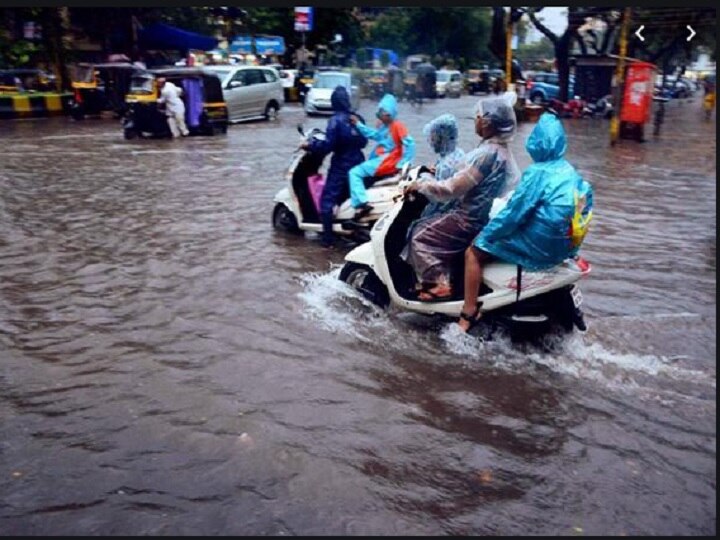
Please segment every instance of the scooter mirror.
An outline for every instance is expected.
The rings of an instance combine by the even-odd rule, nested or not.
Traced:
[[[297,131],[298,131],[300,135],[305,136],[304,128],[303,128],[302,124],[298,124],[297,127]]]

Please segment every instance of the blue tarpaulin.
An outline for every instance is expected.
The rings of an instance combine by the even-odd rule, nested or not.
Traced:
[[[285,45],[284,38],[280,36],[256,36],[255,41],[257,54],[275,54],[280,55],[285,53]],[[229,50],[231,54],[252,54],[251,36],[238,36],[230,45]]]
[[[155,23],[140,30],[139,35],[139,42],[142,47],[146,49],[168,49],[186,51],[190,49],[204,51],[214,49],[218,43],[218,39],[183,30],[163,23]]]

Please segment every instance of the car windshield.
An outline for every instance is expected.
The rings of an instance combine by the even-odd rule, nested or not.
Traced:
[[[437,81],[440,82],[445,82],[449,81],[450,77],[450,73],[448,72],[437,72]]]
[[[347,77],[340,75],[319,75],[316,79],[315,83],[313,86],[314,88],[327,89],[333,89],[339,86],[343,86],[347,88],[349,85],[349,80]]]
[[[149,77],[133,77],[131,83],[130,93],[135,94],[145,95],[149,95],[153,93],[153,78]]]
[[[212,69],[213,72],[216,73],[221,81],[224,80],[231,71],[230,69]]]
[[[74,81],[79,82],[94,82],[94,71],[95,71],[93,66],[83,66],[75,65],[72,70],[72,76]]]

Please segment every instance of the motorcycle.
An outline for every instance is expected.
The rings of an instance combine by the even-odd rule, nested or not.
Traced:
[[[539,272],[530,272],[504,261],[494,261],[484,266],[483,281],[478,300],[482,302],[483,326],[489,336],[500,327],[506,329],[513,341],[537,338],[557,330],[571,332],[575,326],[581,331],[586,331],[586,326],[581,308],[582,294],[576,282],[591,272],[590,264],[582,258],[570,259],[551,269]],[[463,290],[464,256],[460,254],[452,276],[454,296],[446,301],[422,301],[417,298],[415,271],[399,256],[407,240],[407,232],[412,222],[419,217],[428,200],[418,192],[401,198],[374,226],[370,234],[370,241],[355,248],[347,254],[339,279],[351,286],[373,303],[384,309],[390,305],[399,310],[458,319],[463,305]],[[420,167],[412,170],[403,169],[400,187],[407,185],[407,177],[416,178],[428,168]],[[504,201],[496,199],[491,215],[495,215]]]
[[[586,103],[583,109],[582,114],[583,117],[588,117],[595,118],[599,117],[606,118],[611,118],[613,113],[613,108],[610,95],[598,99],[595,103]]]
[[[322,165],[323,158],[308,150],[298,148],[294,154],[286,175],[288,186],[282,189],[275,195],[272,222],[275,229],[298,234],[305,231],[322,232],[322,227],[318,206],[313,196],[313,186],[311,182],[315,181]],[[365,242],[370,239],[369,232],[376,221],[394,205],[394,199],[401,193],[398,185],[400,174],[396,173],[391,175],[365,178],[369,202],[373,207],[372,211],[358,221],[354,220],[355,210],[352,206],[349,197],[349,185],[342,202],[336,210],[333,225],[333,232],[359,242]],[[315,128],[306,134],[300,124],[297,128],[303,141],[324,140],[324,132]]]

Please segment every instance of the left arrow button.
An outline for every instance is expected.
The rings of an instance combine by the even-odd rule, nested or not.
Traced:
[[[641,25],[635,33],[635,34],[640,40],[644,42],[645,40],[645,39],[641,34],[642,31],[645,27],[645,25]]]

